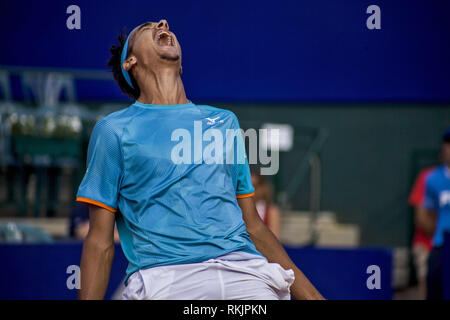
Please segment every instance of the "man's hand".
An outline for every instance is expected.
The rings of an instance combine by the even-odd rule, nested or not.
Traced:
[[[414,206],[415,214],[415,221],[416,225],[420,227],[427,235],[430,239],[434,235],[436,227],[437,220],[437,216],[436,212],[428,210],[420,206],[416,206],[415,208]]]
[[[253,197],[244,198],[238,199],[238,203],[242,211],[244,220],[247,226],[247,230],[258,251],[262,253],[268,260],[270,262],[278,263],[285,269],[293,269],[295,276],[295,280],[290,289],[292,295],[295,299],[312,300],[324,300],[323,296],[316,289],[305,276],[300,269],[298,269],[289,257],[284,249],[276,237],[263,222],[257,212],[254,202]]]
[[[115,217],[114,213],[102,208],[90,204],[89,209],[90,213],[89,230],[86,238],[84,242],[81,263],[81,287],[79,291],[79,299],[103,299],[108,285],[111,267],[114,255],[114,233]]]

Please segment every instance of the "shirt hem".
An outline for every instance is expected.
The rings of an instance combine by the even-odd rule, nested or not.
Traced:
[[[189,259],[174,259],[171,261],[166,261],[161,263],[157,263],[149,264],[140,267],[134,264],[134,268],[126,272],[125,285],[128,285],[128,281],[130,276],[134,273],[140,270],[144,270],[156,267],[175,265],[179,265],[197,263],[201,263],[206,261],[210,259],[214,259],[227,254],[234,252],[241,251],[252,254],[256,255],[260,255],[264,257],[260,252],[256,250],[252,250],[251,248],[242,247],[235,249],[230,250],[226,250],[219,255],[210,255],[201,257],[197,257]]]
[[[242,194],[237,194],[236,196],[238,199],[243,198],[245,198],[253,196],[255,193],[256,192],[250,192],[252,193]]]
[[[117,209],[111,207],[98,201],[83,197],[76,197],[76,201],[78,202],[90,204],[95,205],[99,207],[103,208],[113,213],[117,212]]]

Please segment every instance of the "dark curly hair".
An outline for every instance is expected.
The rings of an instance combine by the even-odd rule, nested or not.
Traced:
[[[124,77],[122,73],[121,66],[121,54],[127,38],[127,34],[124,28],[121,32],[117,38],[119,45],[111,45],[110,50],[111,56],[108,61],[107,66],[111,68],[114,78],[123,93],[134,99],[138,99],[140,95],[140,90],[132,74],[129,73],[131,81],[134,87],[134,89],[129,86]],[[127,55],[131,51],[129,45]]]

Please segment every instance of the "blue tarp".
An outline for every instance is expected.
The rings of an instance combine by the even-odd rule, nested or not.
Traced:
[[[376,0],[381,12],[381,30],[370,30],[365,26],[370,14],[365,12],[372,2],[349,0],[327,0],[305,1],[284,0],[214,1],[207,0],[189,1],[178,0],[134,1],[105,0],[101,1],[80,0],[76,2],[81,12],[81,30],[68,30],[66,8],[74,3],[67,1],[44,2],[32,0],[0,1],[0,36],[2,43],[0,54],[0,65],[105,70],[110,48],[123,26],[130,30],[140,23],[166,18],[178,38],[183,50],[183,77],[188,97],[194,101],[290,101],[299,102],[322,101],[450,101],[450,21],[448,17],[450,2],[446,0]],[[111,82],[109,86],[79,82],[79,99],[93,98],[108,99],[124,98],[118,87]]]
[[[391,251],[387,249],[323,249],[286,247],[288,254],[326,298],[331,299],[392,299],[392,272]],[[67,273],[68,267],[72,265],[79,266],[82,248],[82,244],[79,242],[42,244],[0,244],[0,299],[76,299],[77,295],[76,289],[68,289],[67,280],[73,273]],[[112,268],[109,286],[105,297],[110,299],[125,276],[126,261],[120,245],[116,245],[115,257]],[[367,279],[372,275],[367,273],[367,267],[374,264],[380,268],[380,289],[367,289]]]

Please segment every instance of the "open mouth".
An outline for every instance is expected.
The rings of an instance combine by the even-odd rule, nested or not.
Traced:
[[[174,40],[172,36],[169,32],[162,30],[156,34],[156,42],[158,46],[174,46]]]

